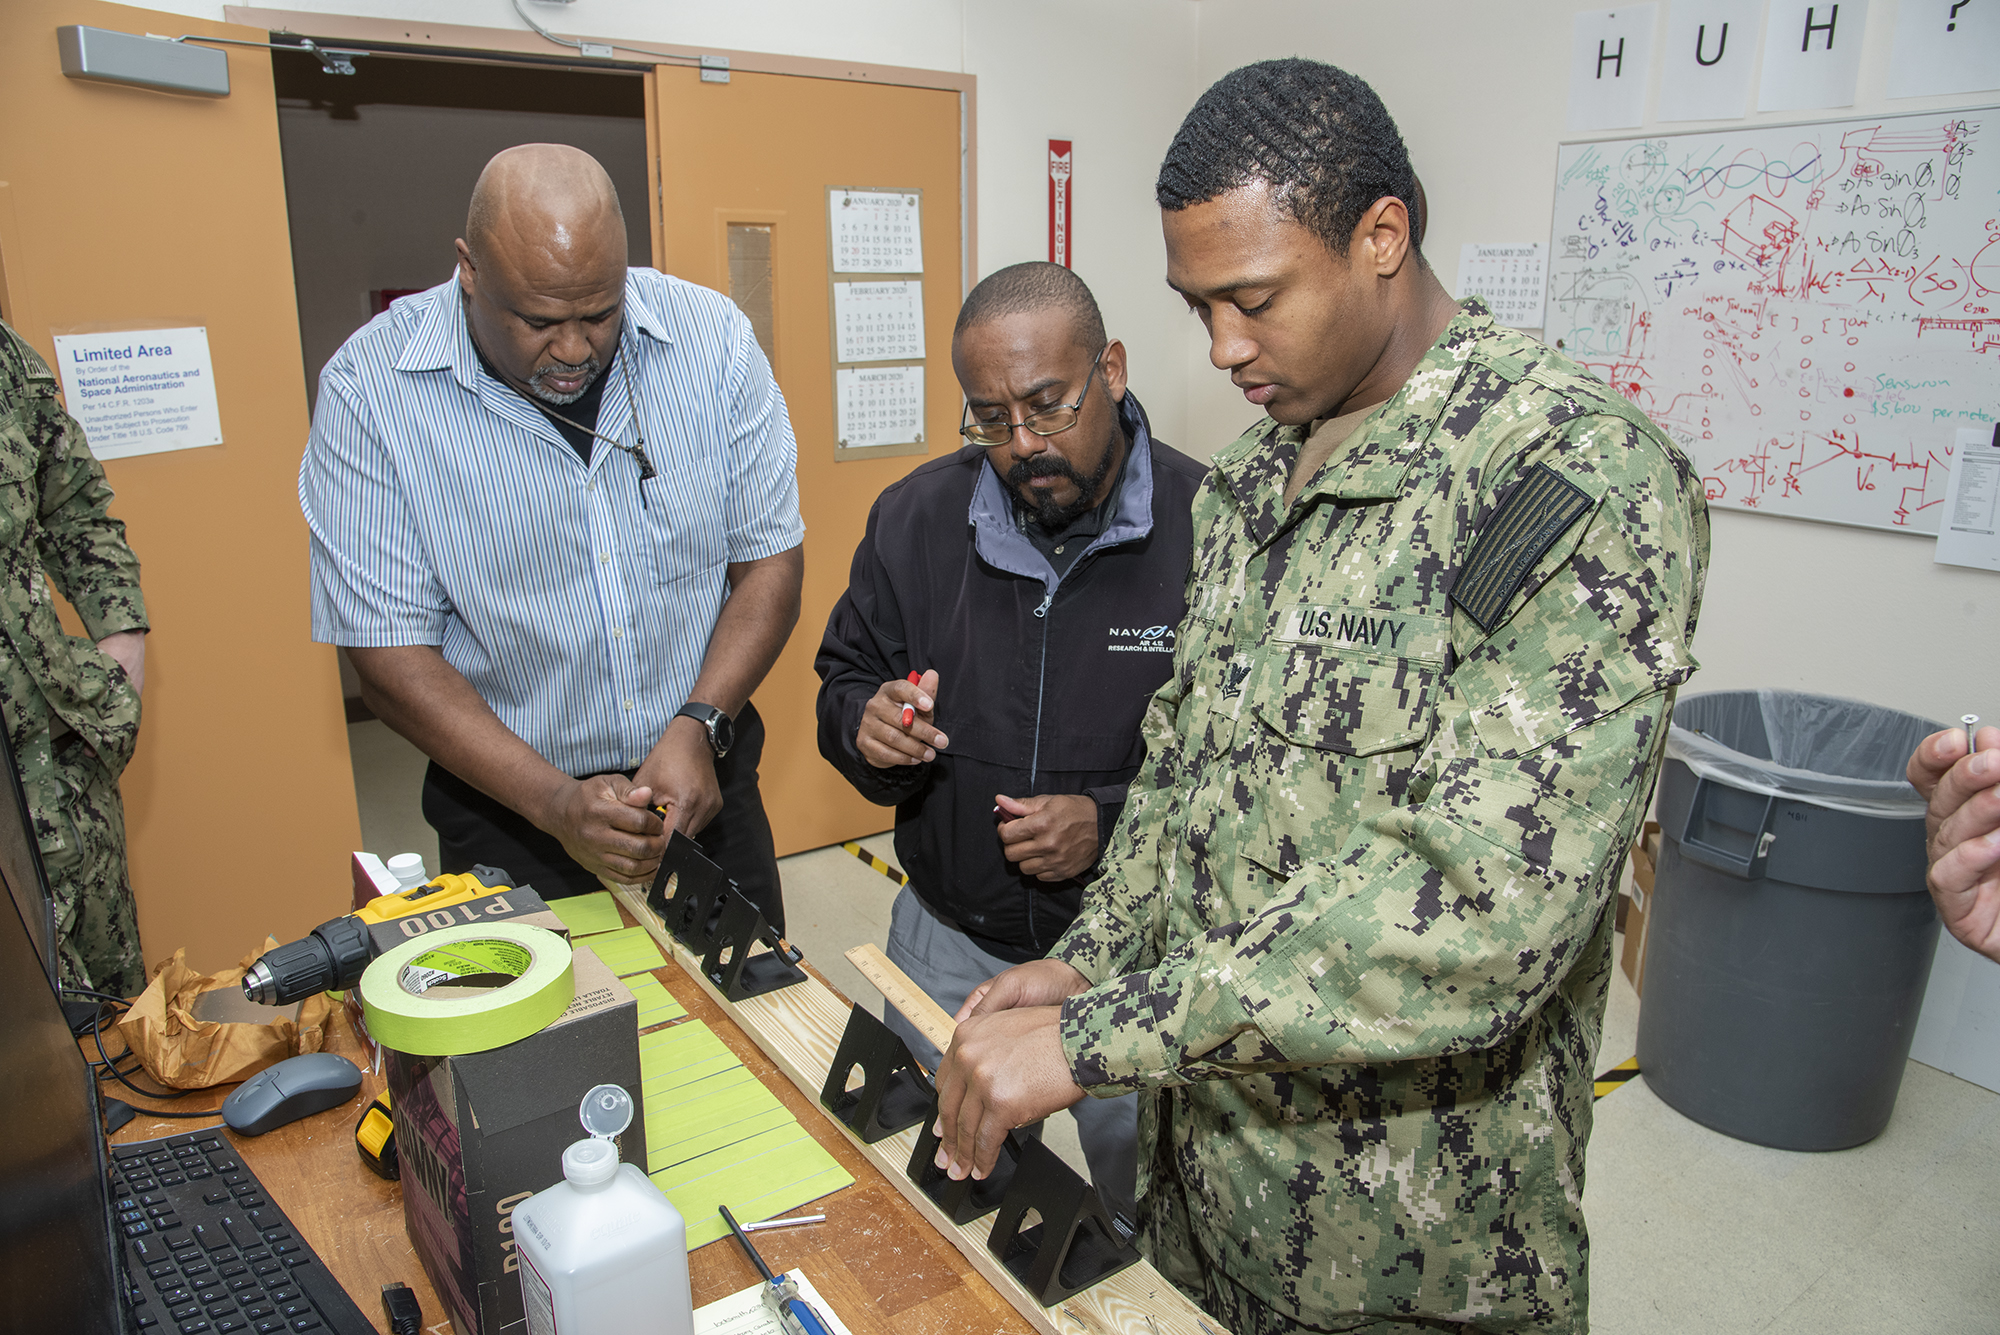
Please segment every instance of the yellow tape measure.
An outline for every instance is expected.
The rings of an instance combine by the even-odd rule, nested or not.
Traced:
[[[398,1180],[400,1176],[399,1158],[395,1141],[390,1093],[386,1089],[368,1105],[354,1130],[357,1151],[371,1170],[385,1179]]]

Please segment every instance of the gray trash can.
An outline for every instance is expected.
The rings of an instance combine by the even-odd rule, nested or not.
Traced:
[[[1921,1007],[1940,925],[1925,886],[1923,803],[1903,776],[1916,743],[1941,726],[1901,712],[1836,698],[1767,690],[1706,693],[1676,704],[1660,786],[1661,853],[1649,930],[1637,1054],[1646,1082],[1663,1101],[1694,1120],[1738,1139],[1790,1150],[1835,1150],[1864,1143],[1880,1133],[1890,1119]]]

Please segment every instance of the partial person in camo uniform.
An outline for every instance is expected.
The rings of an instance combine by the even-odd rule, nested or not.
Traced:
[[[1171,281],[1211,333],[1211,357],[1267,416],[1219,454],[1195,504],[1196,551],[1173,673],[1146,716],[1147,757],[1077,921],[1047,959],[1010,969],[973,994],[939,1076],[941,1155],[956,1176],[988,1168],[1003,1130],[1085,1097],[1145,1090],[1140,1126],[1142,1245],[1156,1266],[1238,1335],[1299,1331],[1585,1331],[1588,1243],[1580,1204],[1619,869],[1649,796],[1677,686],[1686,679],[1709,542],[1703,491],[1682,453],[1633,407],[1564,356],[1495,323],[1478,299],[1454,303],[1418,252],[1410,217],[1415,181],[1395,124],[1367,84],[1329,65],[1286,59],[1238,69],[1204,94],[1181,128],[1158,177]]]
[[[35,351],[9,327],[0,323],[0,550],[5,552],[4,604],[0,606],[0,704],[53,895],[62,983],[128,997],[143,989],[146,979],[126,861],[123,812],[118,782],[137,742],[147,620],[136,558],[124,537],[124,524],[108,514],[113,494],[77,423],[59,405],[55,377]],[[66,635],[49,592],[50,580],[76,611],[91,638]]]

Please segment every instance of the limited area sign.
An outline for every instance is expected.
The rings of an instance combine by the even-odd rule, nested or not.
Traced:
[[[178,328],[54,335],[58,369],[67,410],[83,426],[92,452],[99,460],[223,444],[206,327]]]

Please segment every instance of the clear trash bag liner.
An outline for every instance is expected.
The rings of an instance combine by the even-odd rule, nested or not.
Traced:
[[[1905,777],[1908,758],[1922,739],[1941,729],[1942,725],[1899,711],[1841,698],[1767,689],[1705,693],[1681,699],[1676,706],[1666,745],[1667,758],[1686,764],[1696,775],[1741,790],[1873,818],[1922,819],[1926,805]]]

